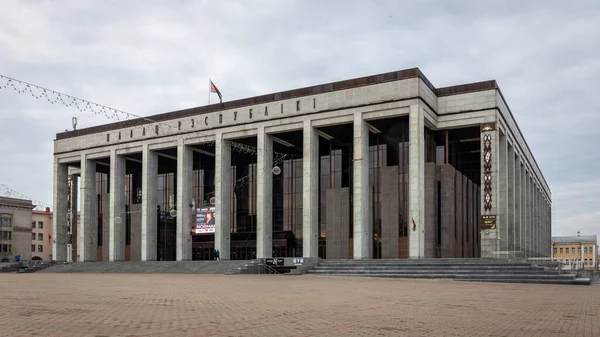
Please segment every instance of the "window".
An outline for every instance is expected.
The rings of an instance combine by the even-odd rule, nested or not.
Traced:
[[[8,252],[8,245],[4,244],[2,246],[2,252]]]
[[[575,248],[571,248],[571,254],[575,254]]]
[[[588,247],[585,247],[584,250],[584,254],[588,254]]]
[[[41,252],[39,253],[43,252],[43,245],[38,245],[38,252]]]
[[[553,248],[553,253],[556,254],[557,252],[557,248]]]
[[[38,233],[38,239],[39,241],[43,241],[44,237],[43,239],[43,233]]]
[[[43,221],[38,221],[38,227],[39,229],[43,229]]]
[[[32,229],[35,229],[36,227],[36,222],[34,221],[32,221]]]
[[[578,254],[581,254],[581,247],[578,247]]]
[[[31,233],[31,240],[34,241],[36,240],[36,233]]]
[[[563,251],[563,248],[560,248],[560,252],[562,255]]]
[[[35,252],[35,245],[31,245],[31,252]]]
[[[11,223],[12,218],[11,215],[5,214],[7,215],[0,215],[0,227],[10,227],[12,226]]]

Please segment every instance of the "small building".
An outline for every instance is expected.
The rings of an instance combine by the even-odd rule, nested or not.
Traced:
[[[596,235],[580,235],[578,231],[577,236],[562,236],[552,237],[552,259],[569,264],[573,264],[581,267],[585,269],[590,269],[598,267],[598,243]]]
[[[31,238],[31,250],[32,260],[52,261],[52,218],[53,214],[50,208],[48,207],[43,210],[33,210],[32,214],[31,229],[32,227]]]
[[[23,260],[30,260],[32,255],[30,247],[32,231],[30,225],[32,218],[32,210],[34,206],[30,200],[26,200],[6,197],[0,197],[0,262],[14,262],[17,255]]]

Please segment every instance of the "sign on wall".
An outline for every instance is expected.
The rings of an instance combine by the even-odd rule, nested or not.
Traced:
[[[496,229],[496,215],[482,215],[482,219],[481,228],[485,230],[488,229]]]
[[[215,234],[215,207],[210,207],[208,208],[198,208],[196,211],[196,225],[194,233],[197,234]]]

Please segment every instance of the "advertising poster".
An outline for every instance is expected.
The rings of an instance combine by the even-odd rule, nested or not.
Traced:
[[[197,208],[196,221],[195,234],[215,234],[215,210],[214,206],[209,208]]]

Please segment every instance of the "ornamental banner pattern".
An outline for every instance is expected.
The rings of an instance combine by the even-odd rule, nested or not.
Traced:
[[[484,182],[484,211],[491,211],[492,207],[492,150],[491,146],[492,134],[489,132],[483,134],[484,149],[483,150],[483,169],[484,173],[483,178]],[[482,131],[492,131],[495,128],[491,125],[487,124],[482,128]]]

